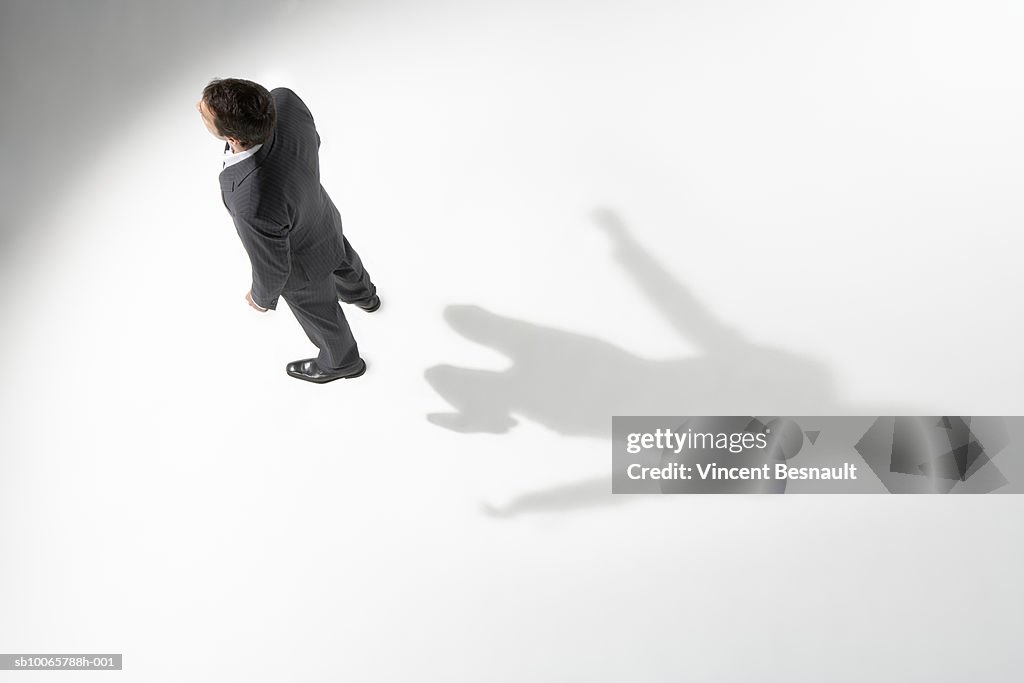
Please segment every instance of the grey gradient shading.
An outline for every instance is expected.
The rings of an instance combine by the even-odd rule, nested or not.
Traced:
[[[0,249],[9,256],[26,238],[39,239],[44,235],[26,233],[17,229],[35,212],[50,205],[54,166],[61,166],[61,178],[88,174],[91,161],[119,134],[119,129],[156,96],[169,78],[195,63],[200,55],[223,50],[226,26],[239,34],[273,24],[295,4],[278,0],[224,0],[172,2],[130,2],[126,0],[89,0],[85,3],[54,0],[4,0],[0,7],[0,89],[4,94],[4,105],[0,112],[0,203],[4,208],[0,232]],[[205,84],[197,83],[196,100]]]

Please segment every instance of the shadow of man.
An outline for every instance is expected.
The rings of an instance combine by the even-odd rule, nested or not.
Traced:
[[[426,370],[425,379],[456,410],[428,415],[428,421],[454,431],[504,433],[517,424],[513,415],[528,418],[562,435],[610,438],[612,415],[826,415],[843,413],[829,369],[811,357],[752,343],[717,319],[633,238],[616,212],[598,210],[595,219],[612,240],[619,263],[681,337],[697,348],[697,354],[666,360],[645,360],[616,345],[593,337],[501,316],[474,305],[451,305],[444,310],[444,319],[463,337],[502,352],[513,364],[503,372],[439,364]],[[505,517],[522,511],[568,509],[598,504],[614,504],[608,476],[539,492],[527,493],[501,509],[487,508],[490,513]],[[758,301],[759,306],[774,305],[785,315],[786,303]]]

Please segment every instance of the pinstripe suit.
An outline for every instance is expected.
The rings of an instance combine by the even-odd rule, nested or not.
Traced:
[[[359,257],[343,234],[340,213],[320,183],[318,151],[321,140],[309,109],[295,93],[285,87],[272,90],[278,119],[272,134],[253,155],[224,169],[220,175],[222,198],[252,265],[252,298],[261,308],[276,309],[279,297],[284,299],[311,341],[321,350],[316,363],[325,370],[359,366],[359,350],[337,299],[353,304],[369,301],[377,291]]]

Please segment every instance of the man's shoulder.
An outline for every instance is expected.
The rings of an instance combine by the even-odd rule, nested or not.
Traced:
[[[270,91],[272,97],[279,106],[283,102],[293,102],[303,104],[301,99],[292,89],[285,87],[277,87]]]
[[[280,112],[281,108],[293,110],[298,110],[311,115],[307,106],[303,100],[292,89],[285,87],[278,87],[270,91],[276,105]]]

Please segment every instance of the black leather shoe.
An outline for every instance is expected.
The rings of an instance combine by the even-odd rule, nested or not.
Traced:
[[[361,309],[367,312],[373,312],[379,309],[381,304],[381,301],[379,296],[375,294],[366,305],[357,304]]]
[[[366,362],[360,358],[360,365],[355,371],[347,370],[324,371],[318,365],[315,358],[293,361],[287,365],[286,370],[289,375],[296,378],[316,383],[324,383],[344,378],[354,378],[366,373]]]

